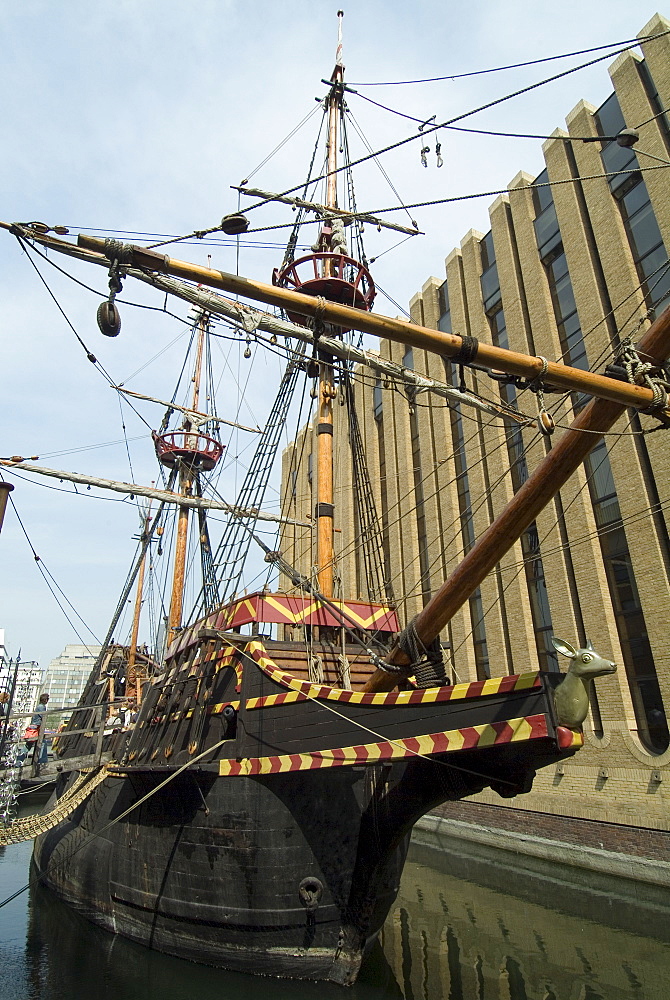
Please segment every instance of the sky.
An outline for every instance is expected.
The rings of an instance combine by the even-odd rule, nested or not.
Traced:
[[[318,129],[319,105],[335,61],[338,5],[320,0],[295,0],[280,4],[262,0],[118,0],[113,4],[26,0],[0,6],[3,154],[0,160],[0,219],[7,222],[37,220],[99,235],[184,234],[209,227],[238,207],[238,194],[229,187],[248,177],[254,185],[281,192],[304,180]],[[414,119],[443,121],[601,54],[429,84],[369,87],[362,84],[462,74],[634,38],[658,8],[616,0],[565,0],[560,4],[529,4],[514,0],[462,2],[358,0],[344,9],[344,78],[359,92],[346,98],[366,141],[376,150],[413,135],[417,138],[380,158],[404,204],[505,188],[520,169],[535,175],[543,169],[541,141],[439,132],[445,166],[437,169],[432,135],[427,169],[421,165],[417,123],[371,104],[361,94]],[[112,478],[148,482],[157,477],[148,427],[157,425],[163,414],[142,403],[140,418],[120,401],[86,357],[72,327],[116,383],[169,399],[188,333],[184,324],[162,313],[163,297],[127,282],[121,297],[154,310],[123,305],[120,337],[102,338],[94,319],[99,298],[37,258],[47,289],[13,236],[0,234],[0,362],[3,408],[1,456],[40,455],[40,464]],[[76,497],[64,482],[5,476],[15,487],[0,541],[0,619],[11,653],[47,665],[68,643],[103,637],[132,558],[139,524],[137,505],[82,488]],[[394,248],[400,237],[367,226],[367,255],[379,257],[373,273],[380,290],[375,311],[397,316],[430,275],[444,277],[444,259],[470,228],[487,232],[489,197],[410,211],[424,235]],[[469,118],[464,124],[488,130],[550,134],[582,97],[597,106],[611,93],[607,60]],[[215,348],[224,371],[218,409],[246,424],[263,424],[281,362],[254,349],[249,363],[226,341]],[[239,248],[188,241],[167,248],[176,256],[270,281],[287,228],[251,236]],[[372,211],[398,203],[375,162],[367,162],[356,176],[358,209]],[[243,432],[230,435],[220,492],[232,501],[252,448]],[[85,283],[104,293],[107,275],[64,258],[54,261]],[[253,212],[254,225],[285,225],[293,219],[290,208],[271,206]],[[310,120],[256,173],[265,158],[313,110]],[[40,565],[68,611],[69,623],[43,580]],[[173,300],[168,309],[185,319],[188,307]],[[362,156],[366,150],[353,135],[352,152]],[[265,505],[276,510],[276,492]]]

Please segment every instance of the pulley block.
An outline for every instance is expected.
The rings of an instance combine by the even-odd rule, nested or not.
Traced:
[[[118,336],[121,326],[121,320],[119,311],[114,302],[108,301],[103,301],[98,308],[97,313],[97,321],[99,328],[103,335],[110,337],[114,337]]]
[[[223,233],[227,235],[239,235],[245,233],[249,227],[249,221],[242,213],[234,213],[222,218],[220,228]]]

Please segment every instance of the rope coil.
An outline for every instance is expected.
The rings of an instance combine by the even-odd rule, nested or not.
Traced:
[[[468,364],[475,360],[478,350],[479,342],[477,338],[467,335],[461,335],[461,346],[457,352],[449,357],[449,360],[457,364]]]
[[[414,674],[418,688],[423,689],[447,684],[442,650],[439,635],[427,646],[423,644],[417,632],[415,623],[417,619],[412,619],[398,636],[396,640],[396,645],[410,660],[409,664],[400,668],[387,663],[382,668],[391,673],[402,673],[408,676]]]
[[[622,341],[613,363],[625,371],[628,383],[643,386],[652,390],[653,394],[652,402],[640,412],[652,415],[658,415],[667,408],[669,399],[668,392],[670,384],[663,376],[667,374],[666,368],[655,361],[643,361],[632,343],[630,335]],[[648,318],[646,314],[641,323]]]

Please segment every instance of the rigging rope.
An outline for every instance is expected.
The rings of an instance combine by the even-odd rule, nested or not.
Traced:
[[[37,553],[33,545],[17,509],[13,499],[10,494],[9,500],[32,553],[36,565],[59,608],[82,644],[88,651],[92,655],[87,643],[82,637],[58,597],[54,589],[55,587],[90,634],[99,642],[98,638],[74,607],[43,562],[41,558]]]
[[[315,183],[325,179],[328,175],[350,169],[361,164],[419,139],[424,140],[426,136],[441,129],[527,93],[626,51],[631,47],[627,46],[586,62],[524,87],[439,123],[428,127],[422,131],[395,142],[326,173],[315,179]],[[205,235],[220,229],[218,225],[197,233],[190,233],[152,246],[160,246],[182,241],[194,235]],[[245,208],[246,214],[274,200],[274,197],[263,199]],[[302,187],[302,183],[279,193],[280,198],[294,193]],[[439,200],[406,207],[419,207],[423,204],[428,205],[443,203]],[[663,32],[652,38],[661,37],[669,32]],[[506,189],[504,192],[492,192],[492,194],[507,193]],[[442,201],[461,200],[463,199],[445,199]],[[397,210],[393,208],[384,211]]]
[[[244,502],[244,509],[257,509],[263,502],[281,434],[286,422],[300,368],[300,360],[291,360],[286,367],[278,392],[262,433],[259,437],[251,463],[237,497],[236,503]],[[251,542],[250,530],[243,519],[231,519],[228,523],[213,558],[213,566],[220,570],[219,580],[221,601],[230,600],[239,588],[244,566]],[[206,614],[212,607],[202,607]],[[302,355],[299,349],[296,356]]]
[[[631,38],[621,41],[546,57],[474,71],[465,72],[451,75],[422,79],[378,82],[353,82],[351,86],[394,86],[446,81],[489,74],[573,57],[624,45],[634,48],[645,42],[652,41],[662,37],[669,32],[665,31],[653,35]]]
[[[409,204],[405,207],[411,209],[446,204],[492,196],[535,190],[542,188],[549,188],[567,184],[574,184],[590,180],[600,180],[625,174],[631,174],[642,173],[656,170],[667,169],[670,164],[663,163],[653,166],[643,167],[639,166],[629,167],[614,171],[607,171],[596,174],[579,176],[537,183],[533,183],[512,188],[499,189],[456,196]],[[377,215],[397,211],[397,206],[371,209],[368,213]]]

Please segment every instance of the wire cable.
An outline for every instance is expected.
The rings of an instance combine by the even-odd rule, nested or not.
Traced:
[[[669,32],[665,31],[653,35],[627,39],[621,41],[570,52],[517,63],[504,65],[481,70],[465,72],[451,75],[413,80],[373,82],[357,82],[350,84],[354,86],[394,86],[437,82],[467,78],[535,65],[591,53],[624,45],[634,47],[638,46],[645,42],[652,41],[664,36]]]
[[[518,97],[617,55],[629,49],[630,44],[615,51],[588,61],[490,101],[438,124],[433,125],[398,141],[324,174],[314,180],[315,183],[344,170],[348,170],[362,163],[425,137],[430,134],[464,119]],[[265,198],[245,207],[245,214],[275,200],[276,196]],[[300,189],[304,185],[300,183],[280,193],[280,197],[289,195]],[[201,233],[195,232],[173,240],[167,240],[157,246],[176,242]],[[200,231],[204,235],[219,230],[219,225]],[[651,37],[656,38],[669,33],[670,30]]]
[[[500,195],[501,194],[507,195],[523,191],[530,191],[567,184],[573,184],[589,180],[599,180],[626,174],[642,173],[657,170],[666,169],[670,164],[663,163],[657,165],[645,167],[636,166],[614,171],[610,171],[589,175],[583,175],[556,180],[530,184],[512,188],[499,189],[426,201],[407,205],[409,209],[426,207]],[[394,207],[377,208],[370,210],[369,214],[379,215],[395,211],[398,209]]]
[[[34,547],[11,495],[9,498],[20,526],[31,551],[36,565],[59,608],[84,647],[86,647],[90,655],[94,655],[89,648],[87,642],[83,639],[74,623],[63,606],[56,592],[58,591],[79,620],[98,643],[101,642],[94,632],[88,625],[65,594],[43,562]]]

